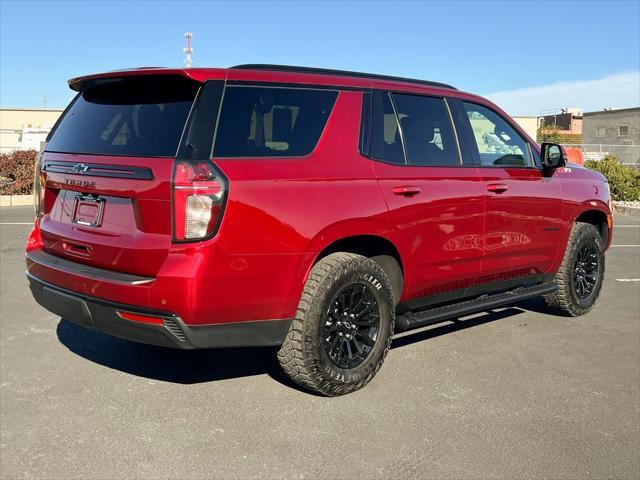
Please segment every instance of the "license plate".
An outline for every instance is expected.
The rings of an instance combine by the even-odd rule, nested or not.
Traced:
[[[97,198],[90,196],[77,195],[75,198],[75,203],[72,221],[77,224],[94,227],[98,227],[101,226],[105,202],[105,199]]]

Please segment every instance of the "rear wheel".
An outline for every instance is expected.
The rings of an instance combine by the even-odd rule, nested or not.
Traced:
[[[548,305],[558,310],[565,315],[574,316],[584,315],[593,308],[601,290],[605,268],[605,259],[603,241],[598,231],[593,225],[579,222],[573,225],[562,264],[555,278],[558,290],[552,294],[544,295]]]
[[[320,260],[313,268],[303,290],[297,313],[278,355],[282,368],[293,381],[306,388],[328,396],[342,395],[360,389],[372,379],[380,368],[389,349],[395,321],[392,292],[388,278],[378,264],[369,258],[349,253],[334,253]]]

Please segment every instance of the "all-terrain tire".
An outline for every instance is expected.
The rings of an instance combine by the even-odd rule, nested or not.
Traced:
[[[277,354],[279,362],[286,374],[295,382],[305,388],[327,396],[337,396],[353,392],[365,386],[375,375],[382,365],[390,347],[394,327],[395,317],[393,296],[389,280],[380,266],[369,258],[351,253],[338,252],[321,259],[312,269],[303,289],[297,312],[283,344]],[[379,306],[379,326],[375,343],[362,363],[352,368],[338,368],[325,351],[323,330],[323,326],[327,320],[328,311],[339,292],[353,284],[366,287]]]
[[[558,288],[555,292],[544,296],[546,303],[559,313],[568,316],[582,316],[592,309],[600,293],[604,277],[605,265],[605,260],[603,240],[598,231],[593,225],[577,221],[572,228],[562,263],[555,277],[555,282]],[[598,270],[593,291],[585,298],[579,298],[574,279],[579,253],[585,246],[592,246],[598,262]]]

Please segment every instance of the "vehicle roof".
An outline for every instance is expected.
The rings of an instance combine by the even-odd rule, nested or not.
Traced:
[[[441,88],[452,89],[456,90],[453,86],[439,82],[410,78],[360,72],[321,68],[283,65],[265,64],[244,64],[231,67],[229,69],[238,70],[252,70],[271,71],[295,73],[319,74],[324,75],[342,77],[348,77],[399,82],[424,85]]]
[[[458,91],[455,87],[447,84],[433,81],[402,77],[332,69],[266,64],[246,64],[225,68],[183,68],[145,67],[94,74],[73,78],[69,80],[70,87],[75,90],[81,90],[86,83],[97,79],[113,77],[148,75],[181,75],[200,82],[217,79],[245,81],[263,81],[267,82],[330,85],[340,87],[363,88],[370,88],[377,87],[383,84],[392,87],[420,87],[439,90]]]

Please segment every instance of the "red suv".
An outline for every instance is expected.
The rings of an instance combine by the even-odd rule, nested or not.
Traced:
[[[33,295],[42,306],[72,322],[130,340],[181,349],[278,345],[278,358],[286,373],[298,384],[328,396],[356,391],[370,381],[382,364],[394,333],[539,296],[565,315],[582,315],[592,308],[600,292],[612,226],[609,187],[601,174],[567,163],[563,147],[544,143],[541,148],[504,112],[487,100],[436,82],[351,72],[271,65],[244,65],[226,69],[171,69],[149,68],[92,75],[69,80],[70,87],[78,93],[51,133],[36,166],[36,221],[26,246],[27,273]]]

